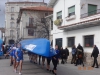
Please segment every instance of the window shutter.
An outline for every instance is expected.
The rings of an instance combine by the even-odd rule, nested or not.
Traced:
[[[88,16],[92,15],[97,13],[97,5],[88,4]]]
[[[75,6],[71,6],[73,7],[68,8],[68,13],[72,13],[75,12]]]
[[[57,16],[61,16],[62,15],[62,11],[58,12],[57,11]]]

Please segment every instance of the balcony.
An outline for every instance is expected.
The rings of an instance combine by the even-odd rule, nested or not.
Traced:
[[[100,9],[98,9],[84,14],[81,14],[81,21],[84,21],[92,19],[99,18],[100,16]]]

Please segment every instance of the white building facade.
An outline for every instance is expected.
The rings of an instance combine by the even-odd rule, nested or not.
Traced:
[[[20,8],[28,7],[37,6],[47,6],[47,4],[43,2],[8,2],[6,3],[5,4],[5,30],[6,44],[7,44],[16,42],[18,38],[17,31],[19,31],[17,27],[17,20]]]
[[[50,0],[49,5],[51,7],[53,7],[53,21],[57,20],[58,19],[62,19],[61,24],[60,23],[57,27],[54,22],[53,29],[51,32],[53,36],[53,47],[55,47],[55,45],[59,45],[61,47],[65,48],[67,46],[70,51],[71,51],[72,46],[74,45],[78,46],[79,42],[83,47],[85,52],[90,53],[91,53],[93,49],[93,45],[96,44],[100,51],[100,34],[99,36],[100,30],[100,3],[99,5],[100,1],[98,0]]]
[[[50,21],[44,18],[47,16],[52,14],[53,13],[53,9],[51,8],[49,8],[45,6],[38,6],[36,7],[28,7],[20,9],[19,16],[19,20],[20,20],[18,24],[19,24],[20,28],[19,38],[22,40],[23,39],[27,39],[40,38],[45,38],[44,35],[45,37],[45,33],[47,34],[47,32],[46,32],[43,32],[47,29],[45,29],[46,25],[48,29],[47,30],[49,31],[49,30],[48,26],[49,27],[48,25],[51,23],[49,23]]]

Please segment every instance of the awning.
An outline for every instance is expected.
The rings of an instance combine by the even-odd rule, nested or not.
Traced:
[[[100,18],[97,18],[89,20],[76,23],[68,25],[60,26],[59,25],[58,29],[68,31],[80,29],[91,27],[98,26],[100,25]]]

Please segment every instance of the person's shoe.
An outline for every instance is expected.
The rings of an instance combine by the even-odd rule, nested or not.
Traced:
[[[9,65],[12,66],[12,64]]]
[[[56,72],[55,75],[57,75]]]
[[[49,71],[49,69],[46,70]]]
[[[75,66],[77,66],[76,64]]]
[[[52,70],[53,75],[54,73],[54,71]]]
[[[19,73],[19,75],[22,75],[22,73]]]
[[[50,72],[52,71],[50,70],[49,70]]]
[[[96,67],[94,68],[98,68],[100,67]]]
[[[16,74],[17,72],[16,68],[15,70],[14,70]]]
[[[90,66],[93,67],[95,66]]]

